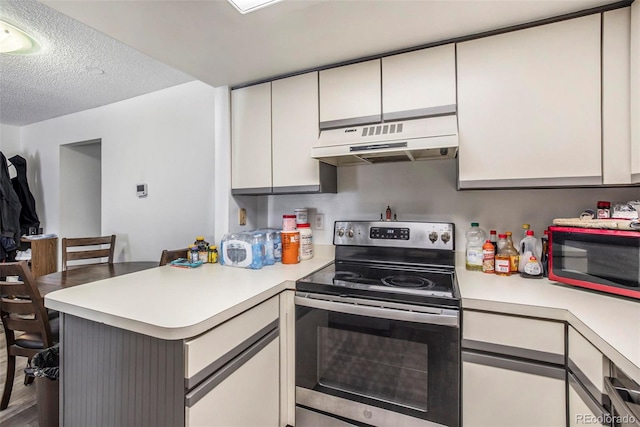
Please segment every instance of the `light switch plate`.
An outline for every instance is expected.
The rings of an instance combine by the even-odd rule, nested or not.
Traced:
[[[324,214],[316,214],[314,220],[314,228],[317,230],[323,230],[324,228]]]

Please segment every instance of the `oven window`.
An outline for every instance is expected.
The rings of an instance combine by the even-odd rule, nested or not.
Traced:
[[[317,332],[318,382],[323,386],[364,396],[422,411],[427,412],[428,374],[428,348],[427,344],[346,330],[319,326]]]

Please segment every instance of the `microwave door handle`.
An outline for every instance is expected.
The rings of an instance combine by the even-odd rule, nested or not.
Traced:
[[[629,390],[623,388],[615,387],[609,377],[604,377],[604,385],[605,391],[611,401],[611,407],[612,417],[614,411],[620,419],[625,421],[620,423],[620,426],[625,427],[640,427],[640,414],[635,413],[629,406],[617,390],[624,390],[630,393],[637,393],[637,392]]]

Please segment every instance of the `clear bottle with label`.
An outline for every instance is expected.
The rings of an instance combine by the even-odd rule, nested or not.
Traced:
[[[466,231],[466,270],[482,271],[483,253],[483,249],[482,247],[486,239],[486,233],[479,227],[479,223],[473,221],[470,228]]]
[[[520,242],[521,250],[518,271],[520,272],[524,272],[525,266],[529,262],[531,257],[535,257],[539,261],[538,245],[538,241],[534,236],[533,230],[528,230],[524,239]]]
[[[498,251],[495,256],[495,260],[494,269],[496,275],[507,276],[511,275],[511,257],[509,252],[507,249],[508,247],[506,234],[499,234],[498,247]]]
[[[531,255],[524,264],[523,270],[520,273],[521,277],[528,278],[543,278],[543,271],[542,266],[540,262],[536,256]]]
[[[506,232],[507,242],[507,249],[509,253],[510,259],[510,269],[511,273],[518,273],[519,261],[519,253],[513,244],[512,233],[510,232]]]

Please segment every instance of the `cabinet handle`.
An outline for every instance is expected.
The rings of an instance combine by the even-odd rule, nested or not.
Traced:
[[[624,400],[620,393],[620,391],[630,394],[638,394],[638,391],[628,389],[623,387],[613,385],[614,378],[604,377],[604,387],[607,394],[611,401],[612,413],[615,411],[616,417],[619,417],[620,422],[616,424],[622,427],[640,427],[640,415],[635,413],[629,406],[627,401]]]

